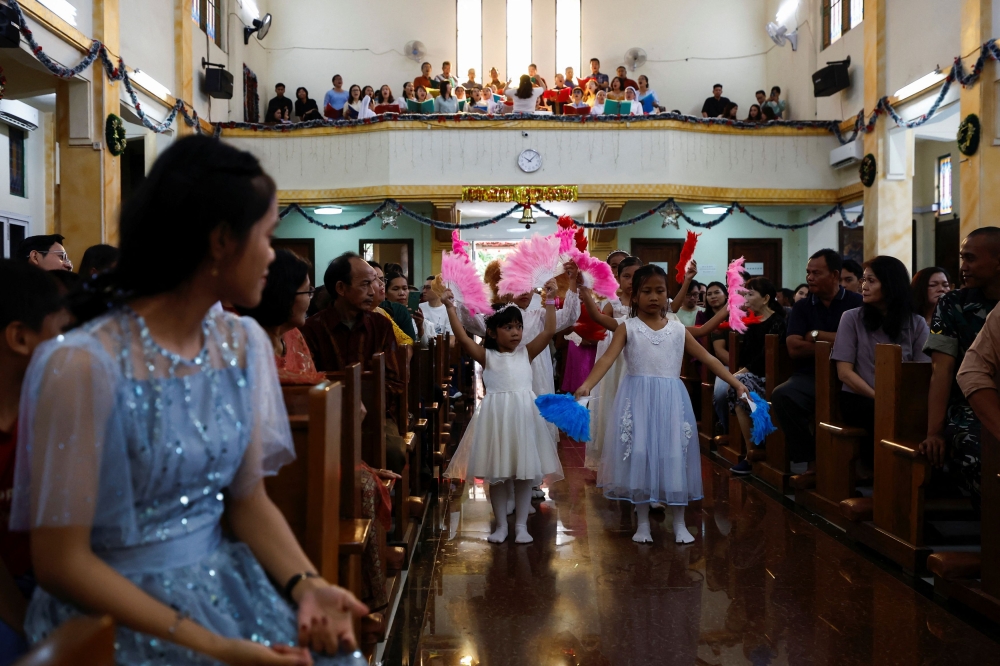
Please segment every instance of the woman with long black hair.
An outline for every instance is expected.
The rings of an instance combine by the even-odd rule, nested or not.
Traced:
[[[865,429],[873,438],[875,417],[874,405],[875,393],[875,349],[877,344],[896,344],[902,348],[902,361],[907,362],[931,362],[923,350],[930,328],[922,315],[914,311],[909,272],[896,257],[880,255],[864,264],[862,290],[863,306],[846,312],[842,315],[831,357],[837,364],[838,377],[844,384],[839,396],[842,418],[847,425]],[[874,443],[872,438],[861,451],[863,461],[869,465],[873,463]]]
[[[513,102],[512,113],[523,113],[528,114],[533,113],[537,105],[537,101],[540,95],[544,92],[544,88],[532,86],[531,78],[527,75],[522,75],[519,80],[519,84],[516,89],[508,88],[505,92],[507,99]]]
[[[25,380],[11,528],[31,531],[32,561],[39,585],[29,607],[25,628],[31,642],[38,642],[69,618],[85,612],[111,615],[117,624],[116,664],[360,664],[360,655],[311,659],[307,650],[330,654],[355,645],[351,619],[368,611],[350,593],[323,580],[298,544],[284,517],[267,496],[263,481],[295,456],[275,366],[272,340],[254,320],[224,313],[213,305],[221,301],[252,309],[259,304],[274,252],[269,244],[278,222],[275,184],[252,155],[207,137],[193,136],[177,141],[161,155],[120,216],[121,257],[115,269],[96,280],[89,297],[77,305],[78,328],[39,348]],[[230,535],[222,535],[221,518],[225,506]]]
[[[946,269],[939,267],[929,267],[921,270],[915,275],[911,284],[913,293],[914,311],[923,316],[929,325],[940,297],[951,290],[950,279]]]

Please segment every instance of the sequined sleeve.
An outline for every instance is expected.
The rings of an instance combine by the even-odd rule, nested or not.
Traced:
[[[132,493],[133,485],[124,424],[124,410],[128,409],[130,396],[119,394],[123,379],[110,354],[94,336],[83,330],[48,342],[37,349],[24,381],[19,414],[19,435],[11,525],[12,530],[23,531],[39,527],[90,526],[99,532],[113,533],[115,542],[125,544],[134,543],[138,533]]]
[[[250,494],[263,477],[276,475],[281,467],[293,461],[295,456],[289,423],[273,357],[273,347],[266,334],[256,321],[248,317],[242,317],[247,336],[247,356],[246,360],[248,384],[245,390],[250,392],[249,403],[252,407],[252,420],[250,440],[242,461],[229,490],[235,498]]]

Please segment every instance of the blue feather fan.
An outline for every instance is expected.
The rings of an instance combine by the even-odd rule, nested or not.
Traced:
[[[763,444],[767,436],[777,431],[772,421],[769,411],[769,406],[766,400],[754,392],[749,394],[752,406],[750,412],[752,424],[751,437],[755,445],[759,445]]]
[[[535,403],[542,417],[564,432],[572,439],[578,442],[585,442],[590,440],[590,413],[587,408],[575,400],[572,394],[547,394],[536,398]]]

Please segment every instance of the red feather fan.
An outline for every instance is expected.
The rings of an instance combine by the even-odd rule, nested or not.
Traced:
[[[558,218],[557,223],[560,228],[567,229],[571,228],[575,226],[575,222],[571,216],[567,215],[563,215]]]
[[[763,321],[751,310],[742,320],[743,324],[749,326],[749,325],[761,323]],[[730,330],[731,328],[729,321],[724,321],[717,326],[717,330]]]
[[[682,284],[685,278],[685,274],[688,263],[693,257],[700,233],[696,233],[689,230],[678,261],[677,266],[676,280],[678,284]]]
[[[586,252],[588,247],[588,242],[584,228],[577,228],[574,236],[575,240],[576,248],[581,252]]]

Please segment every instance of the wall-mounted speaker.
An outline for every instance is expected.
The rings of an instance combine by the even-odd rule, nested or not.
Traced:
[[[203,90],[210,97],[222,99],[229,99],[233,98],[234,82],[233,74],[224,69],[220,68],[208,67],[205,72],[205,78]]]
[[[826,67],[813,74],[814,92],[814,97],[826,97],[851,87],[849,68],[851,61],[849,56],[845,61],[828,62]]]

